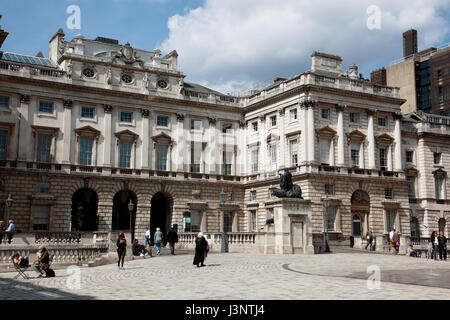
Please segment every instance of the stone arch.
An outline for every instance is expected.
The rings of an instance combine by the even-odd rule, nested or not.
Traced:
[[[351,208],[352,230],[353,233],[353,218],[356,213],[361,219],[361,235],[364,235],[369,229],[370,204],[370,199],[369,195],[366,191],[361,189],[358,189],[353,191],[350,198]]]
[[[71,194],[72,194],[78,191],[77,190],[86,188],[87,189],[91,189],[97,193],[97,195],[101,192],[100,190],[100,186],[98,185],[96,181],[90,178],[83,178],[85,179],[75,181],[73,184],[72,183],[69,190]]]
[[[112,219],[111,230],[129,230],[133,233],[135,225],[135,221],[138,204],[137,197],[136,193],[131,190],[122,189],[114,193],[113,200]],[[130,201],[134,204],[133,211],[130,218],[130,213],[128,207]],[[129,224],[131,220],[131,225]]]
[[[174,199],[171,193],[167,191],[159,191],[152,194],[150,202],[151,207],[150,212],[150,226],[151,238],[153,242],[153,236],[157,227],[161,228],[161,232],[165,235],[169,230],[170,226],[172,223],[173,213]]]

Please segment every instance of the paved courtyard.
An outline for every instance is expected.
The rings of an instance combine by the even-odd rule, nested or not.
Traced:
[[[57,269],[55,278],[35,278],[35,272],[28,272],[34,278],[13,280],[15,273],[7,272],[0,274],[0,299],[157,299],[195,300],[214,299],[259,299],[263,300],[306,299],[450,299],[450,262],[430,261],[400,256],[358,253],[336,253],[325,255],[259,255],[237,254],[210,254],[205,262],[207,266],[199,269],[192,265],[192,253],[181,253],[175,256],[165,255],[125,262],[125,270],[118,270],[116,265],[108,265],[97,267],[79,269],[80,278],[79,289],[76,274],[69,275],[66,268]],[[367,280],[379,266],[381,282],[379,289],[369,284]]]

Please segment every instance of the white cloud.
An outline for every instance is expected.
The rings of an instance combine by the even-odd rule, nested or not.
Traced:
[[[356,62],[365,73],[376,66],[389,64],[389,62],[402,56],[402,33],[411,27],[418,30],[419,38],[419,50],[438,44],[444,40],[449,30],[449,12],[450,0],[399,0],[347,1],[325,0],[318,1],[302,0],[206,0],[204,6],[187,11],[184,15],[174,15],[168,20],[169,35],[161,45],[163,51],[168,52],[174,49],[178,50],[181,69],[187,74],[187,81],[195,81],[225,92],[230,92],[242,88],[249,88],[254,81],[266,81],[278,76],[291,76],[310,69],[310,54],[316,50],[339,55],[344,59],[344,67]],[[368,16],[365,11],[371,5],[378,5],[381,10],[381,30],[368,30],[366,23]]]

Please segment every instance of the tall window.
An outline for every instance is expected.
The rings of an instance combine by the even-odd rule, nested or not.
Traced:
[[[36,231],[47,231],[48,229],[49,221],[49,217],[50,207],[48,206],[35,206],[34,209],[33,230]]]
[[[413,163],[413,153],[414,155],[413,151],[406,151],[406,162],[409,163]]]
[[[351,156],[352,166],[355,167],[355,166],[359,166],[360,150],[360,144],[352,143],[351,146]]]
[[[85,138],[80,138],[80,146],[79,163],[82,165],[92,165],[92,155],[93,139]]]
[[[132,123],[132,112],[121,112],[120,115],[120,120],[121,122]]]
[[[436,199],[442,199],[444,198],[443,193],[443,185],[444,179],[442,178],[435,178],[435,189]]]
[[[257,221],[256,220],[256,210],[251,210],[253,211],[250,211],[251,226],[251,230],[249,231],[256,232]]]
[[[0,108],[8,109],[9,107],[9,97],[0,97]]]
[[[259,154],[258,150],[253,150],[252,153],[252,158],[251,156],[252,162],[252,171],[253,173],[257,173],[258,171],[258,154]]]
[[[276,145],[272,145],[270,149],[271,151],[271,161],[272,169],[273,171],[277,170],[277,149]]]
[[[297,166],[298,164],[298,144],[297,140],[292,140],[291,142],[290,140],[290,144],[291,162],[291,166]]]
[[[387,210],[386,213],[386,232],[390,232],[395,226],[395,211],[393,210]]]
[[[132,143],[130,142],[120,142],[119,149],[119,167],[124,168],[131,168],[131,155]]]
[[[410,232],[411,238],[418,238],[418,225],[417,220],[416,218],[412,218],[410,221]]]
[[[251,190],[250,193],[250,201],[255,201],[256,199],[256,190]]]
[[[334,231],[335,229],[336,210],[336,208],[334,207],[330,207],[327,209],[327,216],[326,214],[327,220],[327,225],[328,231]]]
[[[192,143],[191,146],[191,172],[195,173],[199,173],[200,172],[201,156],[201,144],[199,145],[194,144],[196,143]]]
[[[223,174],[226,175],[231,175],[232,164],[233,152],[229,151],[223,151]]]
[[[408,197],[410,198],[414,198],[416,197],[415,192],[415,177],[413,176],[407,176],[406,178],[408,182]]]
[[[441,153],[435,152],[434,155],[434,164],[440,164],[441,162]]]
[[[292,121],[297,119],[297,109],[291,109],[290,112],[290,118]]]
[[[362,234],[362,228],[361,217],[358,215],[357,214],[353,215],[352,223],[353,225],[353,236],[361,236]]]
[[[379,149],[379,153],[380,169],[383,170],[387,170],[388,168],[387,152],[387,148],[383,147],[380,147]]]
[[[319,140],[320,160],[321,164],[324,165],[330,165],[330,150],[331,140],[326,140],[322,139],[320,140]]]
[[[41,113],[45,113],[52,114],[53,112],[53,103],[49,102],[40,102],[39,107],[39,112]]]
[[[40,134],[38,136],[37,157],[37,162],[42,162],[49,163],[51,160],[51,150],[52,138],[54,138],[50,135]]]
[[[233,224],[234,213],[230,212],[225,212],[224,219],[224,231],[227,232],[232,232],[232,228]]]
[[[277,118],[276,116],[272,116],[270,118],[272,128],[273,127],[277,125]]]
[[[156,146],[156,170],[160,170],[163,171],[167,170],[167,162],[168,146]]]
[[[93,119],[94,117],[95,112],[95,108],[93,107],[82,107],[82,111],[81,116],[82,118],[86,118]]]
[[[169,127],[168,126],[168,116],[157,116],[157,126]]]
[[[6,159],[7,147],[7,131],[0,131],[0,160],[4,160]]]

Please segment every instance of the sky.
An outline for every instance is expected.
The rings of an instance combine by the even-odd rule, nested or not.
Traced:
[[[99,36],[116,39],[122,44],[129,42],[133,47],[150,51],[159,48],[164,54],[177,49],[180,68],[186,76],[185,81],[199,83],[224,93],[243,94],[249,89],[259,88],[270,83],[276,77],[291,77],[309,70],[311,65],[311,52],[319,51],[342,56],[344,72],[352,64],[356,64],[364,77],[370,78],[370,72],[381,67],[387,67],[394,61],[402,58],[402,32],[412,28],[418,31],[419,50],[450,45],[450,0],[272,0],[39,0],[0,0],[1,27],[10,33],[2,48],[3,51],[34,55],[40,51],[48,58],[48,42],[60,27],[65,31],[67,41],[79,34],[90,40]],[[74,4],[80,8],[80,29],[73,29],[66,23],[73,13],[66,10]]]

